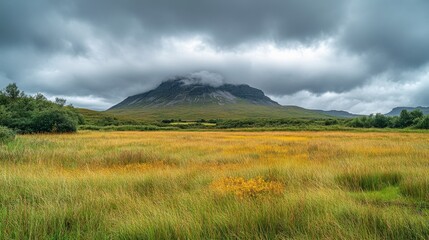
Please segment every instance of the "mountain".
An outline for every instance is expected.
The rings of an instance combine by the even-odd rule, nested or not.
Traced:
[[[277,102],[273,101],[264,94],[261,90],[245,85],[239,85],[225,84],[218,86],[212,86],[196,81],[189,83],[187,78],[178,78],[161,83],[156,89],[144,93],[131,96],[118,104],[110,108],[110,110],[124,108],[147,107],[161,107],[196,104],[203,105],[217,104],[218,105],[235,104],[242,101],[257,105],[280,106]]]
[[[399,107],[393,108],[390,112],[385,114],[387,116],[399,116],[402,110],[412,111],[418,109],[422,111],[425,115],[428,115],[429,113],[429,107],[425,107],[420,106],[416,107]]]
[[[110,108],[107,112],[120,115],[151,120],[174,119],[192,120],[201,119],[231,119],[254,118],[325,118],[330,117],[325,114],[294,106],[282,106],[268,97],[260,90],[244,84],[239,85],[227,84],[220,84],[216,86],[207,84],[197,78],[193,78],[189,77],[179,77],[163,82],[156,88],[147,92],[131,96],[114,106]]]

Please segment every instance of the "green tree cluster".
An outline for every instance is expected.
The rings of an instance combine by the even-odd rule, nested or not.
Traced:
[[[348,123],[349,127],[364,128],[410,128],[425,129],[429,129],[429,116],[425,116],[421,110],[416,109],[410,112],[406,110],[401,111],[400,116],[389,117],[382,114],[378,113],[374,115],[366,116],[355,118]]]
[[[55,102],[49,101],[46,97],[41,94],[37,94],[34,96],[27,95],[19,89],[15,83],[9,85],[2,91],[0,91],[0,125],[14,130],[19,133],[42,133],[55,132],[59,133],[70,132],[76,132],[78,124],[83,124],[84,118],[71,106],[65,106],[65,100],[57,98]]]

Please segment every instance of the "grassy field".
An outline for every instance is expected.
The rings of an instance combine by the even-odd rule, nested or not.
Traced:
[[[6,239],[383,239],[429,239],[429,133],[277,132],[81,132],[67,135],[21,135],[13,142],[0,147],[0,239]]]
[[[168,107],[150,107],[130,108],[112,109],[102,113],[105,114],[111,114],[118,117],[136,119],[150,121],[169,119],[179,119],[193,121],[201,119],[249,119],[247,118],[255,119],[266,118],[264,119],[293,118],[297,119],[308,118],[329,118],[330,116],[314,111],[294,106],[272,106],[258,105],[246,103],[236,103],[238,104],[218,105],[219,104],[195,105],[191,104],[175,105]]]

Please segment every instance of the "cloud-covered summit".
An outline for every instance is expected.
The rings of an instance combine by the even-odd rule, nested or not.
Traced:
[[[384,112],[398,105],[429,105],[428,91],[429,87],[429,34],[429,2],[425,0],[402,1],[398,0],[338,0],[316,1],[304,0],[230,1],[188,0],[184,1],[162,0],[91,0],[5,0],[0,2],[0,86],[15,82],[28,93],[42,92],[49,96],[61,96],[78,106],[105,109],[127,96],[152,89],[170,77],[178,75],[200,74],[202,81],[215,85],[225,81],[233,83],[245,83],[259,88],[283,104],[293,104],[311,108],[348,110],[357,113]],[[213,72],[223,76],[221,81]]]
[[[207,71],[202,71],[196,72],[186,75],[188,76],[183,77],[181,81],[186,85],[198,84],[207,85],[214,87],[218,87],[226,83],[223,76],[221,74]]]

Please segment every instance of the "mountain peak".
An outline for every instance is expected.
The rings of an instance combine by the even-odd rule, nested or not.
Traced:
[[[126,108],[149,107],[163,107],[179,105],[221,105],[243,103],[243,102],[258,105],[268,105],[279,106],[279,104],[268,97],[260,90],[245,84],[236,85],[226,83],[221,75],[204,71],[182,76],[178,76],[163,82],[156,88],[147,92],[128,97],[120,103],[110,109]]]

